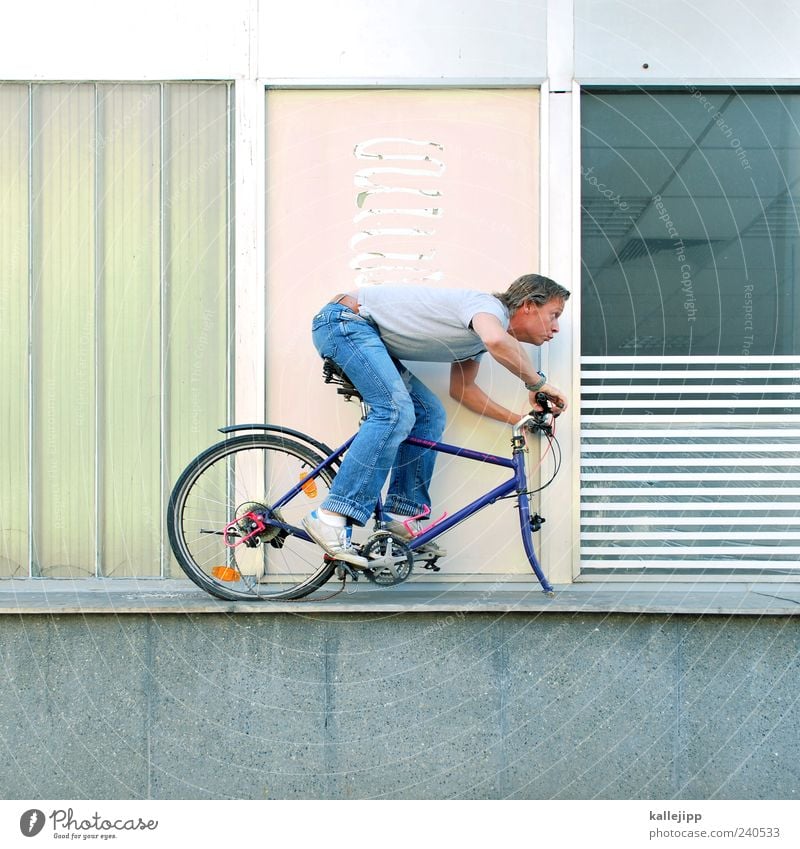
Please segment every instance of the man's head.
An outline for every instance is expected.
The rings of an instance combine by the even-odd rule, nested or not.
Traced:
[[[550,340],[559,330],[558,320],[570,295],[568,290],[551,279],[537,274],[528,274],[520,277],[510,285],[506,292],[494,294],[508,309],[510,316],[509,333],[520,341],[538,345]]]
[[[494,294],[507,308],[511,316],[527,302],[542,305],[552,299],[566,301],[570,296],[570,292],[565,288],[548,277],[536,274],[526,274],[514,281],[505,292]]]

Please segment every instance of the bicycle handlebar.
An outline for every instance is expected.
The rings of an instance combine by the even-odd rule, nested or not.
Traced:
[[[522,431],[527,429],[532,432],[552,433],[552,422],[553,418],[552,405],[549,399],[545,394],[540,392],[536,396],[536,400],[542,408],[541,410],[531,410],[529,414],[525,416],[513,426],[513,432],[515,436],[521,435]]]

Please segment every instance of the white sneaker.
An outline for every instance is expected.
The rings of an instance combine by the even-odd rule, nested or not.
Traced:
[[[318,512],[314,510],[303,518],[301,523],[311,538],[332,558],[346,562],[361,568],[369,566],[367,559],[357,554],[351,543],[351,530],[349,526],[338,527],[330,525],[320,518]]]

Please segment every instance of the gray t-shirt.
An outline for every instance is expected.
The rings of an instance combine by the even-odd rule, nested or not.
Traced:
[[[479,313],[488,313],[497,317],[504,329],[508,329],[509,315],[504,305],[493,295],[477,291],[413,286],[385,286],[379,285],[360,288],[357,293],[361,315],[375,323],[390,354],[401,360],[436,362],[458,362],[477,358],[486,351],[481,339],[471,328],[472,318]]]

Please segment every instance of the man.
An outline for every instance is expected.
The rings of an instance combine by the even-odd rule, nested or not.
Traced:
[[[436,452],[403,443],[409,435],[438,442],[445,426],[443,404],[400,361],[451,362],[450,395],[469,410],[507,424],[516,424],[527,412],[512,411],[489,397],[476,383],[482,353],[487,353],[524,383],[529,393],[529,407],[540,409],[535,393],[542,392],[555,404],[555,415],[567,408],[566,397],[535,368],[521,343],[542,345],[559,331],[558,320],[571,293],[551,279],[530,273],[519,278],[503,294],[409,286],[373,286],[333,298],[312,320],[312,338],[320,356],[331,358],[343,369],[369,406],[369,414],[345,456],[324,503],[302,520],[307,532],[331,557],[364,567],[368,561],[356,553],[350,542],[350,525],[364,525],[372,512],[386,478],[392,471],[385,507],[391,518],[386,529],[408,539],[403,519],[430,511],[429,488]]]

